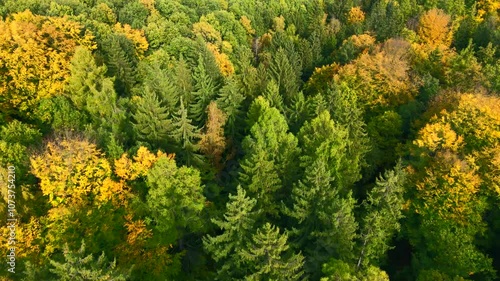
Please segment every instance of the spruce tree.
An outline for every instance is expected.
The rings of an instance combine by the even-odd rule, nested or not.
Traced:
[[[226,205],[226,210],[223,219],[212,219],[212,223],[222,230],[222,233],[216,236],[207,235],[203,240],[204,246],[206,250],[217,263],[217,268],[218,280],[233,280],[237,278],[242,278],[244,273],[243,267],[242,252],[251,238],[258,213],[256,209],[256,200],[248,197],[244,189],[238,186],[236,195],[229,195],[230,200]]]
[[[369,192],[367,200],[363,202],[366,212],[366,214],[361,225],[360,242],[360,250],[357,260],[357,268],[366,267],[371,264],[378,265],[379,261],[390,248],[390,242],[392,238],[400,229],[400,225],[399,220],[403,217],[402,212],[404,201],[403,195],[404,191],[404,184],[406,176],[401,163],[402,162],[398,162],[394,169],[385,172],[384,176],[377,179],[375,187]]]
[[[182,97],[180,100],[180,107],[178,111],[173,115],[173,121],[172,123],[173,129],[171,133],[171,137],[175,140],[179,147],[177,151],[181,157],[188,166],[200,161],[200,156],[196,154],[198,147],[195,142],[200,136],[200,132],[198,128],[192,124],[191,119],[188,118],[188,112],[184,105]]]
[[[136,111],[133,115],[134,122],[133,127],[138,140],[147,142],[157,148],[167,145],[170,132],[172,131],[173,127],[167,108],[161,105],[155,93],[152,92],[149,88],[145,88],[142,96],[137,103]]]
[[[205,69],[204,62],[201,55],[198,60],[198,64],[193,73],[194,86],[194,90],[195,90],[192,94],[192,100],[190,106],[190,116],[193,120],[199,124],[203,124],[206,119],[206,110],[210,102],[216,97],[217,93],[217,86],[212,79],[208,74]]]
[[[85,255],[85,243],[83,240],[80,249],[76,252],[70,251],[67,244],[64,247],[64,251],[63,253],[65,261],[61,263],[50,259],[51,266],[50,271],[57,276],[57,280],[70,281],[99,280],[107,281],[108,280],[124,281],[128,279],[128,274],[121,274],[116,268],[116,260],[108,264],[104,252],[99,257],[96,261],[92,255]]]
[[[357,227],[353,212],[355,205],[355,201],[350,190],[353,183],[345,179],[344,175],[350,167],[346,161],[347,153],[346,147],[347,137],[347,130],[332,121],[328,112],[324,111],[317,117],[310,122],[306,122],[299,134],[299,140],[304,151],[300,159],[304,173],[299,183],[295,185],[292,191],[292,200],[293,206],[285,212],[293,219],[294,225],[293,233],[298,247],[304,250],[307,262],[306,269],[315,278],[319,278],[320,266],[333,257],[340,260],[347,261],[351,258]]]
[[[248,269],[245,280],[301,280],[303,273],[303,269],[304,257],[300,254],[293,253],[289,248],[287,243],[288,237],[287,233],[281,234],[279,228],[271,225],[270,223],[266,223],[263,227],[257,230],[256,234],[253,235],[251,243],[248,244],[246,249],[242,251],[242,258]]]
[[[285,119],[276,108],[270,107],[269,102],[262,97],[258,97],[249,109],[248,118],[248,122],[250,126],[250,133],[243,141],[242,145],[245,156],[242,161],[240,178],[244,183],[244,187],[251,191],[252,196],[262,195],[262,200],[258,199],[258,204],[265,205],[264,212],[270,214],[276,214],[277,208],[275,202],[279,202],[290,191],[292,184],[296,178],[298,149],[297,144],[297,140],[293,134],[289,133]]]
[[[238,131],[241,131],[241,125],[243,122],[242,120],[244,116],[242,109],[243,104],[245,97],[241,92],[237,80],[229,78],[219,92],[217,97],[216,102],[218,106],[227,116],[226,131],[229,135],[234,137]]]

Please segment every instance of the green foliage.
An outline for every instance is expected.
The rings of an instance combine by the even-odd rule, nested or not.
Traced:
[[[250,133],[243,141],[242,145],[245,156],[241,163],[242,170],[240,178],[252,196],[259,198],[258,202],[258,206],[263,209],[264,213],[276,215],[277,207],[273,202],[278,198],[282,198],[293,181],[296,175],[292,174],[297,169],[296,162],[298,154],[297,140],[294,135],[288,132],[288,126],[284,118],[276,108],[270,107],[269,102],[260,96],[253,102],[249,111],[248,116],[250,127]],[[282,190],[282,185],[285,189]]]
[[[169,135],[172,130],[172,122],[169,117],[171,117],[167,109],[161,105],[156,95],[147,87],[145,87],[143,95],[137,103],[136,107],[136,111],[133,116],[134,122],[133,127],[138,139],[138,140],[147,142],[155,147],[164,147],[168,145]]]
[[[201,56],[198,60],[198,64],[193,73],[194,90],[195,90],[192,94],[192,99],[190,102],[190,111],[192,119],[199,124],[203,124],[206,120],[207,117],[206,112],[208,105],[217,95],[217,86],[212,78],[208,74],[205,69],[204,62]]]
[[[366,268],[369,264],[373,264],[377,265],[379,261],[391,247],[390,242],[392,238],[400,229],[400,224],[399,220],[403,217],[402,212],[404,200],[403,196],[406,176],[401,163],[399,161],[393,170],[386,171],[383,177],[377,179],[376,184],[368,194],[368,198],[364,202],[366,214],[361,225],[360,242],[361,246],[360,253],[357,260],[357,268],[364,267]]]
[[[243,250],[242,257],[249,269],[245,280],[275,280],[279,279],[284,280],[300,280],[303,274],[302,268],[304,258],[300,253],[296,254],[290,251],[287,242],[288,236],[286,233],[280,234],[280,229],[267,223],[254,234],[247,250]]]
[[[206,236],[203,241],[206,251],[210,253],[212,258],[216,261],[218,265],[217,269],[218,279],[223,280],[230,280],[234,278],[241,278],[244,273],[242,250],[246,248],[247,244],[250,240],[258,214],[258,210],[255,210],[256,200],[246,196],[245,190],[238,186],[236,195],[229,195],[230,202],[226,203],[226,210],[223,219],[212,219],[212,222],[224,232],[217,236]]]
[[[187,165],[190,165],[197,161],[199,157],[195,154],[198,150],[198,146],[193,142],[197,139],[199,139],[200,135],[199,129],[191,123],[192,121],[188,117],[188,112],[184,105],[182,98],[181,97],[180,103],[180,107],[178,111],[173,114],[172,123],[173,129],[171,133],[172,138],[174,139],[179,146],[179,154],[182,160],[184,160]]]
[[[1,216],[8,213],[8,166],[14,166],[18,217],[16,259],[27,280],[343,280],[362,281],[391,280],[496,280],[500,271],[498,237],[500,178],[500,55],[499,2],[494,0],[266,0],[132,0],[0,0],[0,158]],[[83,234],[86,238],[87,251],[116,257],[116,264],[83,252],[61,251],[78,248]],[[2,270],[0,280],[20,279]],[[7,238],[9,230],[4,224],[0,230]],[[44,153],[39,152],[42,141],[48,144]],[[119,273],[135,264],[131,274]],[[9,241],[0,239],[4,251]]]
[[[120,273],[116,268],[116,260],[108,264],[104,251],[96,261],[92,254],[86,255],[85,252],[85,243],[83,240],[80,248],[77,252],[70,251],[68,245],[66,244],[63,252],[64,258],[64,262],[59,262],[52,260],[50,262],[51,266],[50,271],[60,280],[68,281],[73,280],[109,280],[124,281],[128,279],[128,274]]]
[[[149,188],[146,201],[155,227],[160,232],[168,233],[171,242],[180,237],[185,233],[199,231],[203,228],[203,221],[200,214],[204,208],[205,202],[199,171],[193,168],[183,166],[178,168],[173,159],[162,157],[156,163],[148,173],[146,182]]]

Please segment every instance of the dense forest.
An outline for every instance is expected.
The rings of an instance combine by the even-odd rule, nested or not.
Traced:
[[[500,280],[500,0],[265,0],[0,0],[0,201],[2,264],[0,280],[216,280],[427,281]]]

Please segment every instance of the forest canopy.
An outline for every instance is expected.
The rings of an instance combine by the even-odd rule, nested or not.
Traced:
[[[207,0],[2,0],[0,6],[0,212],[3,218],[16,219],[0,225],[2,252],[11,264],[4,262],[0,280],[306,280],[337,281],[413,280],[418,281],[496,280],[500,279],[500,38],[500,2],[496,0],[293,0],[289,1]]]

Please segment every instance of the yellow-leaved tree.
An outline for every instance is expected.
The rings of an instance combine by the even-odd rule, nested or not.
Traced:
[[[105,202],[115,195],[119,195],[125,191],[124,185],[111,179],[112,168],[109,162],[97,148],[96,145],[81,139],[64,139],[48,142],[45,151],[41,154],[31,158],[32,173],[40,180],[40,187],[43,194],[49,197],[49,203],[53,206],[59,206],[59,204],[76,206],[84,204],[92,203],[94,200],[98,202]]]
[[[410,74],[410,66],[408,60],[408,52],[410,48],[410,44],[404,40],[394,39],[390,39],[380,46],[372,53],[363,53],[357,59],[341,68],[335,78],[339,82],[347,82],[349,86],[357,91],[360,102],[365,106],[372,107],[392,107],[404,104],[413,99],[416,94],[416,84],[414,79]]]
[[[50,17],[35,15],[28,10],[27,11],[11,15],[4,21],[0,19],[0,111],[4,111],[8,115],[13,111],[19,111],[23,114],[29,115],[29,111],[40,99],[50,97],[61,93],[70,75],[69,67],[71,58],[77,46],[81,45],[91,49],[95,48],[95,44],[92,40],[93,36],[87,31],[84,32],[80,24],[72,21],[65,17]]]
[[[410,241],[418,253],[415,255],[423,268],[430,269],[438,268],[444,274],[455,277],[481,276],[482,272],[492,271],[491,260],[477,246],[476,238],[481,236],[487,224],[485,213],[488,209],[497,208],[489,202],[496,202],[500,194],[500,98],[479,93],[445,93],[440,94],[437,98],[443,110],[438,111],[431,109],[434,115],[425,126],[420,129],[411,151],[412,157],[410,169],[412,178],[408,197],[412,201],[409,217],[414,222],[409,224]]]

